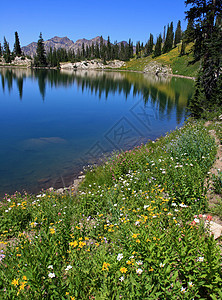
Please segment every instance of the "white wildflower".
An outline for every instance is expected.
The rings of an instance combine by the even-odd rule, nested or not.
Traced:
[[[119,261],[123,258],[123,254],[121,253],[119,253],[117,257],[118,262]]]
[[[186,292],[186,288],[182,287],[181,288],[181,293],[185,294]]]
[[[197,260],[197,261],[202,262],[204,261],[204,257],[199,257]]]
[[[55,273],[49,273],[48,276],[50,278],[54,278],[55,277]]]
[[[72,266],[70,265],[68,265],[65,270],[66,271],[70,270],[71,268],[72,270]]]
[[[194,222],[199,223],[200,221],[197,217],[196,219],[195,217]]]

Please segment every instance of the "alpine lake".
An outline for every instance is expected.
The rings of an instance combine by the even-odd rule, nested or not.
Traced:
[[[186,117],[186,110],[187,104],[193,93],[194,85],[193,80],[174,77],[159,77],[146,74],[129,72],[95,71],[74,71],[38,70],[11,68],[0,68],[0,171],[0,197],[7,193],[11,194],[17,191],[39,192],[42,188],[70,186],[85,166],[97,163],[114,151],[128,150],[134,147],[155,139],[178,127],[182,126]]]

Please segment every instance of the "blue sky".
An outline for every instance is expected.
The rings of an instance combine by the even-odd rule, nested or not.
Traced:
[[[12,0],[10,1],[1,1],[0,34],[0,41],[3,45],[3,41],[4,35],[10,44],[10,48],[13,48],[14,42],[14,32],[18,31],[21,46],[25,46],[33,41],[37,41],[39,37],[39,33],[42,32],[44,40],[54,37],[56,35],[61,37],[67,36],[75,42],[78,39],[83,38],[90,39],[101,34],[105,39],[109,34],[111,42],[132,39],[135,45],[136,41],[146,42],[151,32],[155,39],[159,33],[163,32],[163,27],[173,20],[174,30],[179,19],[182,24],[182,29],[186,29],[186,22],[184,21],[186,8],[183,0],[127,0],[114,0],[110,1],[104,0],[83,0],[66,0],[62,1],[54,0],[40,0],[36,1]]]

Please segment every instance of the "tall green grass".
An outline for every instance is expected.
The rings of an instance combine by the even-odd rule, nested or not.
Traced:
[[[147,299],[220,299],[222,286],[220,249],[209,232],[209,223],[211,216],[202,215],[206,206],[206,187],[203,183],[214,160],[216,151],[215,143],[203,126],[198,123],[191,123],[154,142],[140,146],[128,151],[116,153],[102,165],[89,171],[76,197],[71,189],[61,196],[55,191],[47,191],[38,195],[7,195],[1,205],[1,216],[0,221],[2,250],[0,256],[0,283],[1,299]]]
[[[192,46],[192,44],[188,44],[186,48],[186,53],[184,56],[180,56],[180,49],[181,45],[173,49],[169,52],[158,57],[154,58],[151,56],[139,58],[133,58],[128,63],[127,61],[125,66],[120,69],[122,69],[126,70],[141,71],[143,72],[146,66],[150,63],[154,61],[155,61],[164,65],[170,66],[174,75],[181,75],[191,77],[196,77],[197,75],[198,70],[200,66],[200,62],[193,63]]]

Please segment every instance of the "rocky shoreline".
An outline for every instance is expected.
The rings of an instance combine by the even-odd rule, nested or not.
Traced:
[[[158,76],[166,76],[183,78],[195,80],[196,78],[182,75],[173,74],[172,70],[169,66],[161,64],[156,61],[151,62],[145,66],[143,71],[125,70],[120,68],[125,67],[125,61],[115,60],[104,63],[99,59],[92,59],[94,60],[89,60],[72,63],[70,62],[60,63],[60,70],[65,71],[65,70],[69,71],[84,70],[101,70],[106,71],[113,70],[111,71],[132,72],[150,74]],[[32,68],[32,59],[19,57],[16,57],[12,63],[8,64],[0,60],[0,67],[15,68]],[[58,69],[56,68],[46,67],[40,69]]]

